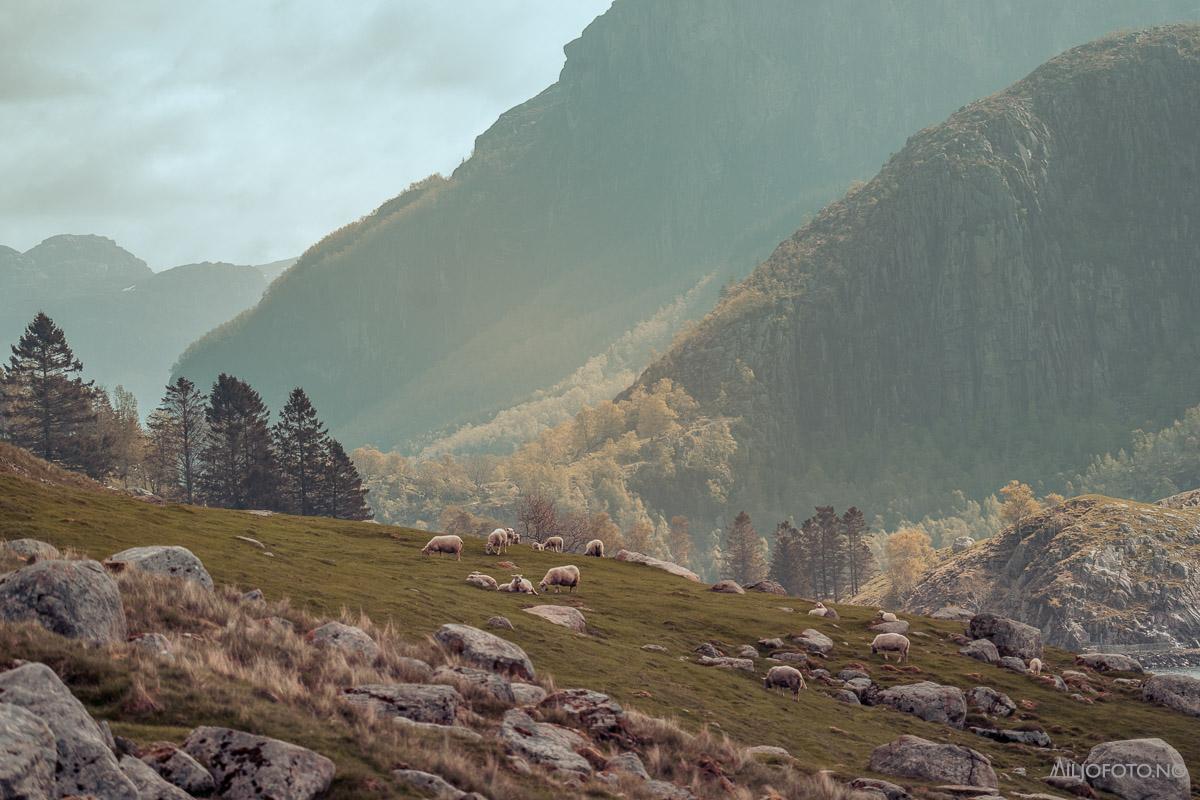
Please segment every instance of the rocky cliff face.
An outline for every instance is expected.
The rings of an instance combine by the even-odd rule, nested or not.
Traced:
[[[1009,89],[964,108],[942,124],[920,132],[866,185],[828,208],[785,242],[701,324],[641,377],[645,385],[667,376],[684,385],[711,415],[738,419],[737,506],[779,514],[804,514],[817,502],[853,503],[875,514],[897,497],[896,510],[916,519],[954,488],[988,492],[1010,477],[1046,478],[1116,444],[1133,428],[1169,419],[1200,397],[1200,374],[1192,367],[1200,341],[1200,224],[1200,28],[1177,25],[1103,39],[1055,58]]]
[[[918,0],[859,6],[838,0],[757,2],[619,0],[568,47],[560,81],[504,115],[477,140],[474,154],[449,178],[431,178],[312,248],[251,314],[202,340],[182,358],[177,371],[203,383],[224,370],[249,379],[272,403],[297,383],[306,387],[342,441],[387,446],[512,404],[562,378],[705,274],[743,275],[814,210],[875,169],[909,132],[937,120],[969,99],[997,90],[1060,49],[1119,27],[1177,18],[1194,10],[1192,2],[1066,1],[1049,10],[1033,0],[997,4]]]
[[[1090,644],[1167,644],[1178,647],[1200,647],[1200,510],[1193,507],[1175,508],[1086,495],[1053,507],[942,563],[926,575],[906,607],[916,613],[930,613],[948,604],[997,612],[1039,627],[1050,643],[1077,651]]]

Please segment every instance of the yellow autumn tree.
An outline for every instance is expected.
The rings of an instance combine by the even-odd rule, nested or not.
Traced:
[[[923,530],[915,527],[908,527],[900,530],[888,537],[885,546],[888,575],[896,594],[900,597],[905,597],[915,588],[921,576],[933,562],[934,552],[930,538]]]
[[[1003,499],[1001,507],[1001,517],[1006,525],[1011,525],[1019,528],[1023,521],[1029,516],[1041,510],[1042,506],[1037,500],[1031,487],[1014,479],[999,490]]]

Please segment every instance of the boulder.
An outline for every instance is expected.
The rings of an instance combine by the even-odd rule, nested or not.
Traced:
[[[745,594],[745,590],[735,581],[731,580],[721,580],[714,584],[709,590],[713,592],[735,594]]]
[[[98,562],[87,560],[44,560],[0,576],[0,619],[14,622],[35,621],[54,633],[70,638],[105,644],[125,641],[127,633],[126,619],[117,584]]]
[[[663,570],[669,573],[697,583],[703,582],[697,574],[677,564],[655,558],[636,552],[623,549],[614,556],[615,560],[641,564]]]
[[[793,642],[803,647],[810,652],[817,653],[826,656],[831,652],[834,646],[833,640],[819,631],[810,628],[805,630],[800,634],[791,638]]]
[[[441,682],[447,682],[463,688],[470,686],[476,687],[491,695],[496,700],[507,705],[516,705],[516,696],[509,681],[493,672],[459,665],[452,667],[443,666],[438,668],[433,676],[433,680]]]
[[[167,781],[149,766],[139,759],[129,755],[120,758],[119,765],[121,770],[137,789],[139,800],[191,800],[191,795]]]
[[[922,780],[994,788],[998,786],[997,778],[989,759],[978,751],[959,745],[935,743],[916,736],[904,735],[889,743],[875,748],[872,753],[869,767],[873,772]]]
[[[542,702],[547,696],[547,691],[539,686],[532,684],[516,682],[509,685],[516,705],[524,707],[535,706]]]
[[[897,621],[878,622],[869,626],[869,630],[876,633],[886,633],[907,634],[910,627],[910,622],[903,620],[895,620]]]
[[[863,678],[870,679],[870,674],[862,669],[854,667],[847,667],[842,669],[838,672],[836,677],[843,682],[852,680],[856,678]]]
[[[628,718],[622,706],[608,695],[587,689],[567,689],[553,692],[540,703],[542,709],[556,709],[565,713],[570,725],[586,732],[596,741],[616,743],[626,748],[633,748],[638,743],[630,732]]]
[[[959,649],[959,654],[989,664],[995,664],[999,662],[1000,656],[996,647],[989,639],[976,639]]]
[[[961,536],[955,538],[952,543],[952,553],[959,553],[964,552],[973,546],[975,540],[968,536]]]
[[[372,662],[381,652],[378,644],[364,631],[357,627],[334,621],[320,626],[307,633],[305,639],[310,643],[318,646],[331,647],[341,651],[349,656],[359,657]]]
[[[999,666],[1005,669],[1022,674],[1026,674],[1029,670],[1024,660],[1014,656],[1002,656],[999,662]]]
[[[539,617],[550,623],[564,627],[581,634],[586,633],[587,625],[585,617],[578,609],[569,606],[551,605],[536,605],[522,610],[526,613]]]
[[[1052,746],[1051,738],[1043,731],[1037,730],[1020,730],[984,728],[972,726],[969,731],[979,736],[1003,743],[1015,743],[1044,748],[1048,748]]]
[[[749,658],[753,659],[759,656],[758,650],[753,645],[743,645],[738,648],[737,657],[742,658]]]
[[[967,628],[967,635],[973,639],[989,639],[995,644],[1000,655],[1017,657],[1026,661],[1036,657],[1040,659],[1044,655],[1041,631],[1032,626],[991,613],[980,613],[971,618]]]
[[[48,666],[40,663],[28,663],[0,674],[0,703],[18,706],[41,720],[53,734],[57,751],[56,796],[93,795],[110,800],[138,800],[137,789],[122,772],[112,749],[109,731],[94,721],[83,706]],[[35,566],[59,562],[38,562]]]
[[[974,616],[973,612],[960,606],[948,605],[939,608],[930,614],[933,619],[968,621]]]
[[[750,584],[743,587],[746,591],[754,592],[767,593],[786,596],[788,594],[786,589],[780,583],[770,580],[763,580],[756,583]]]
[[[697,659],[697,663],[702,666],[714,667],[726,669],[739,669],[754,672],[754,663],[753,659],[737,658],[720,656],[716,657],[702,656]]]
[[[500,738],[511,753],[533,763],[539,764],[551,770],[573,774],[582,777],[591,776],[592,766],[579,752],[590,745],[580,734],[567,728],[549,723],[536,722],[524,711],[513,708],[504,714],[500,731]]]
[[[0,548],[20,558],[30,562],[38,560],[57,560],[61,558],[59,550],[51,544],[31,538],[20,538],[15,540],[0,541]]]
[[[0,798],[27,798],[31,800],[49,800],[56,797],[55,776],[57,761],[56,741],[53,732],[41,719],[29,710],[10,703],[0,702],[0,784]]]
[[[1142,691],[1143,699],[1147,702],[1158,704],[1191,716],[1200,717],[1200,679],[1182,674],[1157,674],[1145,681]]]
[[[140,754],[141,760],[168,782],[194,797],[207,797],[215,792],[215,784],[212,774],[189,754],[172,744],[164,743],[153,746]]]
[[[486,669],[513,677],[531,680],[535,678],[534,668],[526,653],[518,646],[492,634],[470,626],[459,624],[445,624],[433,636],[443,647],[468,661]]]
[[[132,567],[154,574],[190,580],[211,591],[214,586],[213,580],[198,557],[186,548],[179,546],[145,546],[127,549],[111,556],[106,560],[105,565],[111,568],[121,568]]]
[[[771,650],[783,649],[786,645],[785,641],[781,638],[777,637],[765,638],[758,640],[758,645]]]
[[[966,715],[966,702],[962,691],[956,687],[940,685],[929,681],[923,681],[918,683],[896,686],[880,691],[876,702],[916,716],[927,721],[949,725],[956,728],[962,728]]]
[[[1006,717],[1010,716],[1015,712],[1017,707],[1015,703],[1009,696],[990,687],[984,686],[976,686],[966,692],[965,697],[969,705],[987,716]]]
[[[843,688],[856,696],[863,705],[875,705],[879,690],[877,685],[868,677],[858,677],[846,681]]]
[[[446,725],[454,724],[462,698],[454,687],[440,684],[421,684],[403,683],[399,684],[368,684],[346,689],[343,694],[347,702],[360,707],[372,709],[379,715],[385,717],[404,717],[415,721]]]
[[[224,800],[255,800],[270,797],[292,800],[311,800],[327,790],[334,776],[335,766],[328,758],[302,747],[275,739],[221,727],[202,726],[193,730],[181,748],[211,772]]]
[[[696,647],[694,651],[695,652],[700,655],[715,658],[725,655],[712,642],[705,642]]]
[[[486,626],[493,629],[506,630],[514,630],[514,626],[508,618],[504,616],[497,615],[489,618],[485,623]]]
[[[1075,656],[1075,664],[1086,666],[1098,672],[1126,672],[1138,674],[1144,674],[1144,669],[1140,663],[1132,657],[1127,655],[1114,653],[1086,653]]]
[[[1093,747],[1083,765],[1083,776],[1093,788],[1112,793],[1123,800],[1188,800],[1191,796],[1189,772],[1183,759],[1176,749],[1158,737],[1107,742]]]
[[[857,694],[845,688],[836,690],[831,696],[834,700],[851,705],[860,705],[861,702]]]
[[[640,757],[635,752],[624,752],[609,759],[604,768],[611,771],[627,773],[643,780],[651,779]]]
[[[415,790],[423,797],[431,798],[435,800],[460,800],[465,797],[467,793],[452,785],[440,776],[431,773],[409,769],[400,769],[392,771],[393,777],[400,783]]]

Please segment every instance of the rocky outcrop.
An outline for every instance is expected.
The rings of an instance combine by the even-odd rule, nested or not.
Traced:
[[[335,774],[334,763],[327,758],[305,748],[279,740],[221,727],[202,726],[193,730],[181,748],[212,773],[220,796],[226,800],[255,800],[266,797],[285,797],[291,800],[311,800],[327,790]]]
[[[62,636],[99,643],[124,642],[126,637],[126,620],[117,585],[98,562],[87,560],[44,560],[0,576],[0,619],[16,622],[31,620]]]
[[[663,570],[671,574],[699,583],[701,579],[696,573],[672,562],[666,561],[632,551],[620,549],[614,558],[619,561],[641,564]]]
[[[381,716],[400,716],[414,721],[445,725],[454,724],[462,698],[453,687],[444,685],[408,684],[374,684],[359,686],[345,690],[343,694],[347,702],[371,709]]]
[[[186,548],[179,546],[146,546],[127,549],[111,556],[105,562],[105,566],[118,569],[130,567],[152,574],[183,579],[192,581],[206,589],[212,590],[214,586],[213,580],[198,557]]]
[[[373,661],[381,652],[378,644],[361,628],[334,621],[322,625],[309,632],[305,638],[314,645],[333,648],[352,656],[360,657],[368,661]]]
[[[909,713],[927,721],[944,724],[957,728],[962,728],[966,715],[966,702],[962,691],[956,687],[940,685],[929,681],[923,681],[917,683],[892,687],[879,692],[875,701],[880,705],[888,706],[902,712]]]
[[[1043,649],[1041,633],[1036,627],[991,613],[981,613],[972,618],[967,627],[967,635],[974,640],[987,639],[993,643],[1001,657],[1013,657],[1022,659],[1041,658]]]
[[[1092,748],[1083,765],[1084,775],[1090,785],[1103,791],[1110,792],[1123,800],[1187,800],[1191,797],[1190,776],[1185,761],[1176,749],[1162,740],[1155,737],[1102,743]]]
[[[445,624],[435,632],[434,638],[451,652],[459,655],[466,660],[488,670],[513,677],[531,680],[535,677],[534,667],[528,656],[520,647],[497,636],[467,625],[455,624]]]
[[[535,722],[524,710],[512,709],[505,713],[500,730],[500,738],[510,752],[555,772],[587,776],[592,774],[592,766],[579,752],[589,746],[586,739],[572,730],[554,724]]]
[[[34,800],[49,800],[55,797],[55,774],[57,762],[56,742],[53,732],[37,715],[17,705],[0,701],[0,787],[0,797]]]
[[[1176,711],[1196,717],[1200,717],[1200,679],[1188,675],[1178,674],[1160,674],[1149,677],[1143,685],[1142,696],[1145,701],[1170,708]]]
[[[870,769],[878,773],[922,780],[969,786],[998,787],[997,778],[988,757],[970,748],[951,744],[938,744],[912,735],[905,735],[892,742],[875,748],[870,759]]]
[[[1075,664],[1088,667],[1099,672],[1127,672],[1135,674],[1144,674],[1144,669],[1138,660],[1126,654],[1112,653],[1083,653],[1075,656]]]
[[[438,668],[432,679],[457,686],[465,693],[473,689],[480,690],[505,705],[514,705],[517,701],[512,685],[508,680],[493,671],[458,665],[453,667],[443,666]]]
[[[564,713],[573,726],[585,731],[596,741],[615,743],[626,748],[633,748],[638,743],[630,731],[627,715],[621,705],[606,694],[587,689],[568,689],[555,692],[541,702],[541,708],[555,709]]]

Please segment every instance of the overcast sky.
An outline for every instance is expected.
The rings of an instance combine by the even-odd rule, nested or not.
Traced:
[[[213,0],[203,2],[0,0],[0,243],[23,250],[56,233],[98,233],[112,238],[156,269],[203,260],[261,263],[298,254],[326,233],[360,216],[433,171],[447,173],[470,153],[474,140],[500,113],[554,83],[563,62],[563,49],[611,0],[377,0],[373,2]]]

